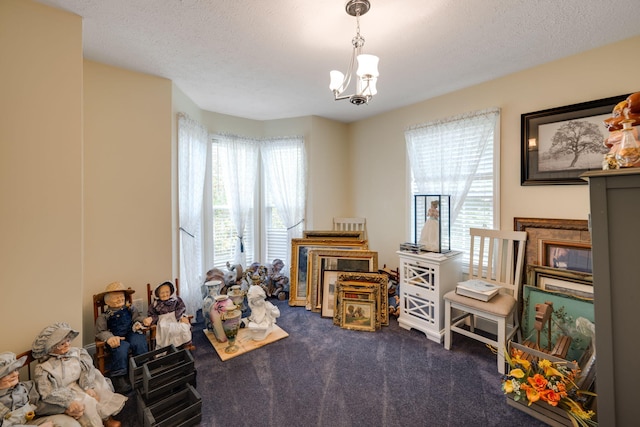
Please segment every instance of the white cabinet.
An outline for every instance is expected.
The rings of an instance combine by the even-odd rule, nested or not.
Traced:
[[[400,326],[406,329],[414,329],[424,332],[429,339],[441,343],[444,333],[444,308],[443,295],[454,289],[462,276],[460,261],[462,253],[453,251],[445,254],[435,253],[414,254],[402,251],[397,251],[400,258],[400,312],[398,320]]]

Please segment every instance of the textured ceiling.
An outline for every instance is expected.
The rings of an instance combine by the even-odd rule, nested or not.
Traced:
[[[368,117],[554,60],[635,36],[640,34],[640,0],[371,0],[371,10],[360,19],[361,35],[367,40],[363,51],[380,56],[378,94],[368,105],[354,106],[346,100],[336,102],[328,88],[330,69],[346,71],[351,51],[351,39],[355,34],[356,20],[344,11],[345,0],[42,0],[38,1],[83,16],[84,58],[170,79],[202,109],[251,119],[264,120],[313,115],[349,122]]]

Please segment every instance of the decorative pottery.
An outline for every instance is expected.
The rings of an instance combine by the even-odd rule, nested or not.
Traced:
[[[222,315],[222,323],[223,329],[229,344],[225,349],[225,353],[235,353],[239,348],[235,343],[236,339],[240,326],[241,321],[242,313],[238,308],[234,308],[224,312]]]
[[[233,302],[241,311],[245,311],[246,307],[244,303],[245,296],[245,292],[241,290],[241,285],[235,285],[230,287],[230,289],[227,294]]]
[[[215,301],[215,296],[219,294],[219,290],[222,284],[221,280],[215,280],[211,281],[207,281],[204,285],[207,291],[207,293],[203,300],[202,313],[205,321],[205,325],[208,330],[213,331],[213,326],[212,321],[210,316],[210,312],[211,308]]]
[[[216,295],[214,304],[210,307],[210,316],[212,324],[212,331],[216,339],[220,342],[227,342],[227,336],[223,327],[223,320],[227,311],[234,311],[236,307],[232,300],[226,295]]]

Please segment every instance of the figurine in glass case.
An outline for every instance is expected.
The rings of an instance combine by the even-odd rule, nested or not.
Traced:
[[[428,251],[439,251],[439,204],[438,200],[432,200],[427,213],[427,220],[423,226],[419,243]]]

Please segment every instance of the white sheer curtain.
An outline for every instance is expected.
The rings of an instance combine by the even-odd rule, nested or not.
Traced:
[[[195,313],[201,307],[202,299],[201,289],[203,268],[202,263],[202,210],[208,139],[208,132],[206,128],[184,114],[178,113],[178,163],[180,250],[180,297],[184,300],[188,313]]]
[[[302,137],[283,138],[263,139],[261,145],[261,153],[267,188],[275,189],[271,195],[275,205],[287,228],[287,242],[293,238],[302,237],[302,232],[304,228],[307,176],[307,167],[304,141]],[[291,253],[290,243],[287,247],[287,258],[284,262],[290,267]]]
[[[226,167],[222,169],[227,200],[238,238],[235,254],[234,263],[246,266],[246,255],[243,242],[244,234],[249,217],[254,205],[254,196],[256,192],[256,183],[258,160],[260,145],[259,141],[232,135],[223,134],[214,136],[221,146],[222,157]]]
[[[472,184],[477,175],[480,159],[488,148],[492,148],[494,132],[499,115],[499,109],[495,108],[461,115],[427,123],[411,128],[405,132],[408,153],[413,180],[416,187],[416,194],[439,194],[451,196],[451,224],[455,223]]]

